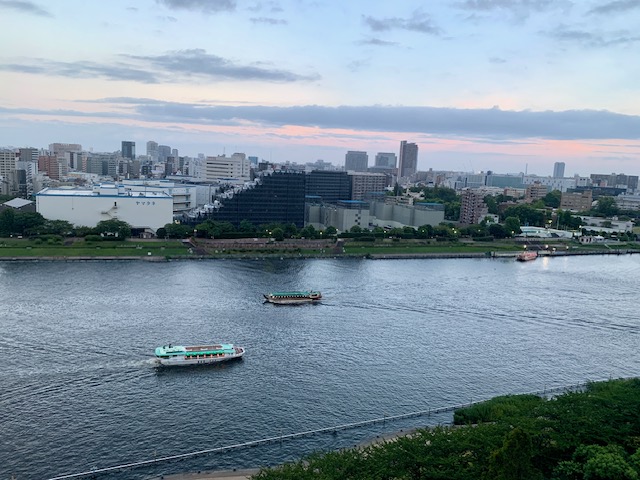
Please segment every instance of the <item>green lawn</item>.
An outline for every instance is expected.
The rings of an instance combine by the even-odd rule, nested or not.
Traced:
[[[123,242],[86,242],[82,240],[77,240],[70,245],[50,244],[46,242],[38,243],[32,240],[20,239],[0,239],[0,257],[100,257],[104,256],[135,257],[149,256],[149,252],[154,256],[190,256],[189,249],[179,241],[155,241],[151,242],[131,240]]]

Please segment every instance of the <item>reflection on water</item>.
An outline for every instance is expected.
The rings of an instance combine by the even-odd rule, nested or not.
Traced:
[[[476,400],[499,394],[520,392],[596,379],[638,374],[638,329],[635,300],[640,273],[640,256],[614,257],[542,258],[526,264],[508,260],[266,260],[153,263],[32,263],[0,264],[1,333],[0,408],[3,414],[0,460],[2,471],[20,478],[37,478],[197,450]],[[419,418],[191,460],[125,474],[127,478],[192,469],[247,467],[278,463],[313,451],[349,446],[381,433],[447,420]],[[155,368],[151,358],[156,345],[233,342],[248,349],[243,360],[202,367]],[[272,290],[321,290],[323,302],[293,307],[264,304],[262,295]]]

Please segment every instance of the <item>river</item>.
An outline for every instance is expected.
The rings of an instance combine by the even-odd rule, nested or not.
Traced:
[[[546,258],[520,264],[512,259],[404,260],[335,259],[182,261],[163,263],[117,261],[0,263],[0,384],[0,478],[36,479],[250,441],[275,436],[472,401],[501,394],[525,392],[591,380],[638,375],[640,364],[637,289],[640,284],[640,255]],[[319,450],[350,446],[383,432],[426,425],[439,418],[417,418],[181,461],[112,475],[107,478],[146,478],[179,471],[252,467],[276,464]],[[154,347],[165,344],[200,344],[214,341],[232,342],[248,349],[244,359],[211,367],[157,370],[150,360]],[[271,290],[319,289],[325,298],[321,304],[286,307],[262,303],[262,294]]]

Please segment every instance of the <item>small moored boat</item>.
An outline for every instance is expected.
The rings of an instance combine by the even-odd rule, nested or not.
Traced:
[[[277,304],[297,304],[318,302],[322,297],[321,293],[317,291],[295,291],[291,292],[274,292],[263,295],[266,302]]]
[[[535,260],[538,256],[537,252],[533,251],[526,251],[517,255],[516,260],[519,261],[523,261],[521,262]]]
[[[192,365],[211,364],[241,358],[245,352],[245,348],[228,344],[219,344],[195,346],[174,346],[171,344],[155,348],[155,359],[158,364],[165,366],[185,366]]]

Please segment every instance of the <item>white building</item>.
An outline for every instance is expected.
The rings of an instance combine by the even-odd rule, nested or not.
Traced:
[[[172,181],[162,180],[123,180],[117,185],[123,185],[125,192],[164,192],[172,196],[173,200],[173,213],[178,214],[189,211],[197,206],[196,185],[179,184]]]
[[[207,157],[200,170],[200,179],[207,181],[231,181],[235,180],[240,183],[250,180],[250,162],[244,153],[235,153],[229,157],[225,156]]]
[[[132,228],[145,230],[154,232],[159,228],[173,221],[173,200],[170,194],[161,191],[139,192],[126,191],[123,185],[97,185],[90,189],[58,188],[59,189],[45,188],[36,195],[36,210],[48,220],[65,220],[76,226],[95,227],[100,221],[115,219],[128,223]]]

